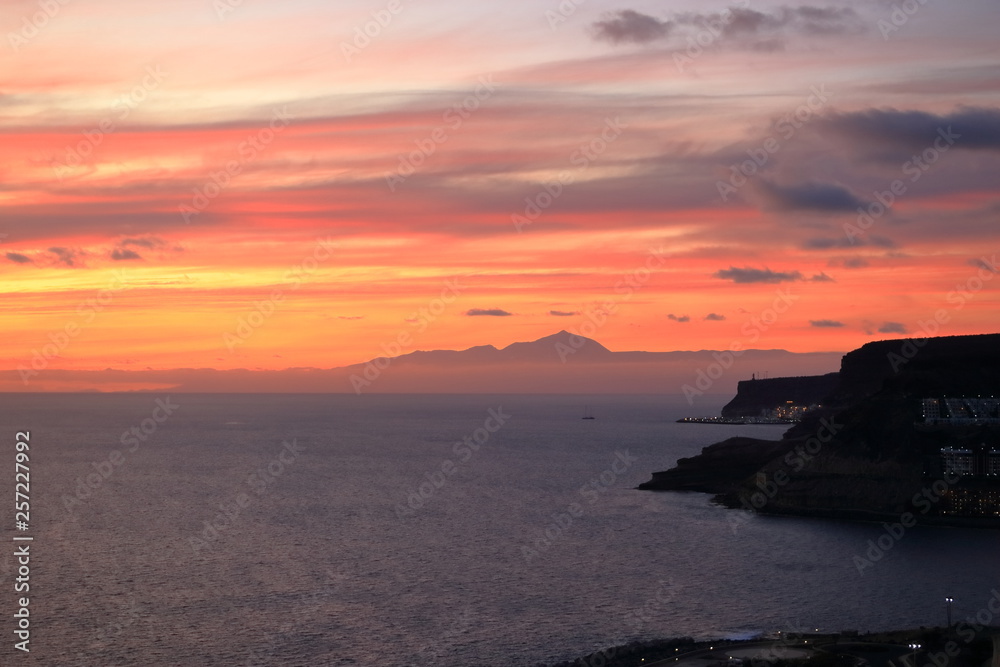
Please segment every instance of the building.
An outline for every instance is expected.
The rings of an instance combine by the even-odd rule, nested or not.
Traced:
[[[957,475],[981,478],[992,477],[1000,477],[1000,450],[981,443],[980,445],[970,448],[945,447],[940,450],[940,454],[943,472],[948,475]]]
[[[1000,517],[1000,488],[967,488],[959,487],[950,489],[941,496],[941,511],[942,515],[977,517]]]
[[[950,447],[940,449],[944,473],[949,476],[959,475],[963,476],[975,474],[975,455],[973,450],[969,449],[957,449]]]
[[[1000,399],[989,397],[974,397],[952,398],[946,397],[941,399],[935,398],[925,398],[921,400],[924,423],[935,424],[953,425],[970,424],[1000,424]]]
[[[982,443],[978,446],[966,447],[947,447],[940,450],[941,465],[946,476],[958,476],[959,480],[949,479],[950,486],[941,497],[941,506],[940,510],[943,515],[974,517],[1000,517],[1000,449]]]
[[[986,468],[986,475],[992,477],[1000,477],[1000,450],[996,449],[992,449],[987,453]]]

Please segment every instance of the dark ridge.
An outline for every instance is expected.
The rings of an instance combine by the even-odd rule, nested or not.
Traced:
[[[717,494],[718,502],[764,513],[860,519],[898,519],[907,511],[921,522],[1000,527],[1000,475],[981,474],[960,476],[948,473],[940,450],[949,447],[987,451],[1000,449],[1000,423],[936,424],[924,423],[922,398],[1000,396],[1000,334],[872,342],[843,356],[840,374],[819,377],[835,385],[818,409],[810,410],[776,442],[738,437],[707,447],[697,456],[681,459],[673,469],[657,473],[639,489],[700,491]],[[741,393],[748,384],[754,384],[726,408],[751,409],[774,400],[783,388],[805,392],[819,391],[817,378],[779,378],[740,383]]]

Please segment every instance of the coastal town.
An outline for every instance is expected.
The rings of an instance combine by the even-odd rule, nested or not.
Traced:
[[[810,409],[815,410],[822,407],[816,403],[808,406],[797,404],[791,399],[782,404],[771,408],[762,409],[757,415],[735,416],[723,416],[687,417],[676,420],[680,423],[743,425],[760,424],[764,425],[787,424],[799,423]]]
[[[850,415],[850,425],[825,454],[843,457],[842,464],[858,470],[869,464],[863,461],[891,456],[898,463],[897,473],[883,482],[896,488],[897,506],[885,515],[914,510],[927,522],[984,525],[1000,520],[1000,401],[992,384],[979,378],[979,369],[938,379],[923,370],[914,376],[912,390],[907,392],[884,388],[886,380],[899,381],[895,374],[872,373],[871,360],[852,352],[847,365],[848,383],[838,374],[740,380],[736,396],[722,408],[719,415],[680,418],[677,423],[729,425],[775,425],[788,427],[781,440],[810,437],[823,417]],[[738,496],[737,488],[752,493],[769,476],[763,469],[787,455],[775,442],[727,440],[727,454],[713,465],[731,466],[729,486],[706,483],[712,476],[694,472],[693,486],[685,486],[683,473],[654,475],[654,481],[639,488],[658,488],[659,480],[674,479],[665,486],[680,483],[681,487]],[[791,496],[792,486],[800,497],[799,503],[816,510],[807,497],[830,477],[825,463],[817,462],[809,472],[798,472],[796,483],[787,487],[782,512],[796,512]],[[875,509],[860,496],[852,501],[859,516]],[[700,470],[697,457],[684,464],[689,472]],[[841,517],[845,508],[830,506],[823,510]],[[926,391],[934,386],[968,390],[943,392]],[[768,511],[775,512],[779,503],[772,503]],[[929,496],[922,494],[921,487],[932,490]],[[986,393],[975,393],[978,388],[989,388]],[[733,481],[743,476],[745,480],[733,486]],[[945,354],[959,354],[957,347]],[[760,449],[761,455],[752,454],[754,448]]]

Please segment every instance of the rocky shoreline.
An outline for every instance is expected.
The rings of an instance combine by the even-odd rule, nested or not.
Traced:
[[[701,492],[713,494],[717,503],[763,514],[885,522],[920,523],[969,527],[1000,527],[1000,478],[988,475],[958,475],[945,466],[941,453],[945,447],[976,445],[995,449],[1000,447],[1000,425],[985,423],[934,430],[923,425],[922,398],[938,396],[1000,396],[1000,334],[871,343],[844,356],[836,385],[830,385],[830,376],[822,376],[819,385],[835,388],[776,441],[737,436],[706,447],[698,455],[678,460],[674,468],[653,473],[651,479],[637,486],[640,490]],[[778,383],[761,392],[757,381],[740,382],[741,389],[755,394],[737,401],[746,409],[760,409],[759,397],[781,401],[780,387],[799,392],[816,390],[817,382],[803,377],[796,382]]]

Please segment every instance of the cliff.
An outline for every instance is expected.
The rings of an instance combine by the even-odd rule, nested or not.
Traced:
[[[804,406],[819,404],[837,388],[839,381],[839,373],[830,373],[826,375],[745,380],[738,383],[737,394],[721,411],[721,416],[728,419],[759,416],[763,412],[768,412],[789,402]]]
[[[700,455],[680,460],[673,469],[657,473],[638,488],[652,490],[691,490],[713,493],[722,504],[766,513],[898,520],[902,512],[911,512],[918,521],[962,523],[974,515],[977,522],[1000,527],[1000,477],[946,475],[940,451],[944,447],[1000,449],[1000,424],[977,424],[930,427],[922,422],[922,398],[953,396],[1000,396],[1000,334],[872,342],[843,356],[840,373],[822,377],[833,384],[819,409],[810,411],[777,442],[738,437],[706,447]],[[782,391],[753,387],[726,408],[739,409],[772,400]],[[812,390],[820,383],[814,378],[787,378],[790,384],[774,383],[780,379],[760,381],[790,390]],[[960,496],[974,499],[964,506],[954,500]]]

